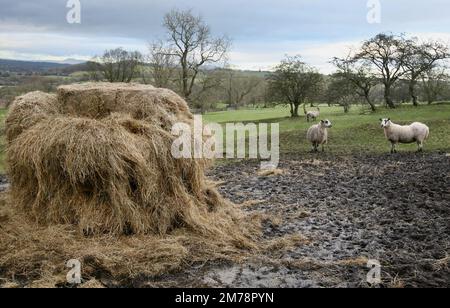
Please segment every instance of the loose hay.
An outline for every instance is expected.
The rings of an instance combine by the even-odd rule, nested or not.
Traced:
[[[278,169],[269,169],[265,170],[262,170],[258,171],[257,175],[261,177],[278,176],[282,175],[286,172],[284,170]]]
[[[65,263],[70,259],[78,259],[83,262],[85,280],[97,279],[99,268],[115,279],[131,279],[139,275],[156,275],[178,269],[186,264],[221,259],[238,261],[263,248],[255,243],[261,240],[260,219],[245,214],[235,206],[222,198],[214,188],[207,184],[204,171],[209,162],[201,160],[174,159],[170,152],[174,138],[170,133],[171,125],[181,121],[191,124],[192,116],[186,103],[172,91],[140,85],[90,83],[60,87],[57,96],[36,92],[17,98],[6,120],[8,171],[12,186],[1,207],[0,215],[6,222],[0,225],[0,276],[14,280],[35,281],[31,286],[53,286],[57,283],[64,283],[66,272]]]

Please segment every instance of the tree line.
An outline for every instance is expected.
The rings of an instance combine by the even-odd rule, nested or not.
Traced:
[[[279,104],[289,104],[292,117],[298,117],[301,105],[324,103],[341,105],[347,112],[352,105],[363,102],[374,112],[381,99],[386,106],[394,109],[399,102],[411,101],[416,107],[422,99],[430,103],[445,95],[449,85],[445,64],[450,55],[448,46],[438,41],[421,42],[418,38],[388,33],[382,33],[362,43],[360,48],[350,51],[345,58],[334,58],[330,61],[336,68],[336,73],[327,76],[320,73],[313,67],[304,62],[300,56],[287,56],[270,72],[246,72],[235,70],[227,65],[227,57],[232,41],[226,36],[215,36],[205,21],[190,11],[174,10],[165,15],[163,23],[167,37],[149,44],[148,53],[144,55],[136,51],[127,51],[121,48],[107,51],[89,63],[89,70],[92,79],[114,82],[126,82],[137,81],[155,86],[173,89],[187,100],[191,106],[204,111],[217,108],[217,103],[221,102],[230,108],[238,108],[245,105],[264,106]]]

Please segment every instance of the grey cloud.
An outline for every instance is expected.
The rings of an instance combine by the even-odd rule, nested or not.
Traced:
[[[82,25],[68,25],[65,19],[67,11],[66,0],[42,0],[38,1],[26,0],[0,0],[0,21],[12,20],[18,23],[45,27],[48,31],[81,34],[139,38],[146,39],[162,35],[161,23],[164,13],[175,7],[190,8],[203,15],[216,32],[224,32],[237,39],[266,39],[270,40],[289,39],[309,39],[313,38],[330,39],[348,38],[356,34],[373,31],[377,27],[367,24],[365,17],[367,12],[366,0],[345,0],[337,1],[315,0],[226,0],[194,0],[190,1],[170,0],[130,0],[126,1],[102,0],[81,0],[82,8]],[[417,25],[432,24],[438,20],[444,22],[450,5],[447,0],[431,0],[424,2],[400,0],[394,1],[381,0],[383,11],[383,26],[399,29],[403,26],[405,32],[417,30],[411,22]]]

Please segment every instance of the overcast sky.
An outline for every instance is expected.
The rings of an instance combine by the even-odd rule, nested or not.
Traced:
[[[348,48],[380,32],[406,33],[424,38],[436,38],[450,43],[450,0],[413,1],[409,0],[381,0],[381,24],[371,24],[367,22],[368,0],[187,0],[81,0],[81,24],[69,24],[66,19],[68,0],[0,0],[0,58],[27,60],[50,60],[59,61],[68,58],[87,59],[108,49],[121,46],[127,49],[139,50],[145,52],[147,43],[151,40],[165,38],[162,23],[163,15],[173,8],[192,9],[194,13],[200,14],[216,34],[226,34],[233,39],[233,46],[229,59],[230,64],[243,69],[270,69],[286,55],[301,54],[305,60],[327,74],[333,69],[328,62],[332,56],[343,56]]]

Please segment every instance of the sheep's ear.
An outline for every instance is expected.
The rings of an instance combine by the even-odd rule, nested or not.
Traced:
[[[324,122],[324,120],[321,120],[322,125]]]
[[[389,119],[388,117],[388,121],[391,121],[390,117]]]
[[[379,121],[382,122],[384,120],[380,118]]]

